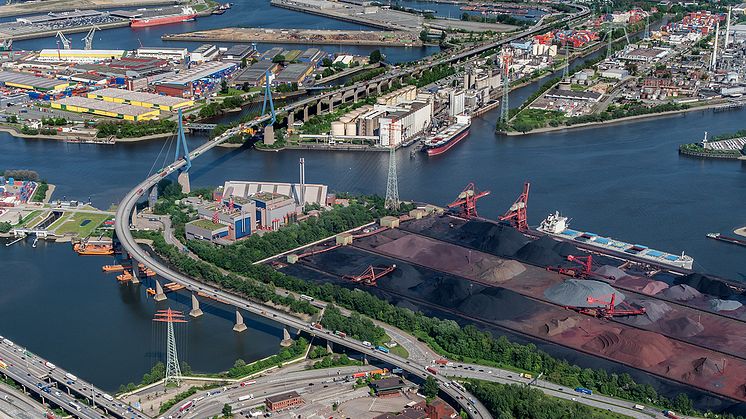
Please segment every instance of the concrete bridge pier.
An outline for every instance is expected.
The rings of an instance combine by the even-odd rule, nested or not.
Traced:
[[[238,310],[236,310],[236,322],[233,328],[234,331],[239,333],[244,331],[247,330],[247,326],[244,323],[243,317],[242,316]]]
[[[178,178],[178,183],[181,187],[183,193],[191,193],[190,182],[188,171],[184,171],[179,173]]]
[[[156,301],[163,301],[167,299],[167,298],[159,281],[156,278],[155,282],[156,288],[156,293],[154,297],[155,302]]]
[[[287,329],[288,328],[283,328],[283,339],[280,344],[280,345],[284,347],[288,347],[292,345],[293,344],[293,340],[290,335]]]
[[[268,125],[268,126],[264,128],[263,137],[263,141],[265,145],[273,145],[275,141],[274,130],[274,129],[272,125]]]
[[[190,316],[195,318],[200,316],[204,314],[200,308],[200,305],[198,300],[195,294],[191,295],[192,308],[189,313]]]
[[[139,278],[140,273],[138,265],[138,263],[136,260],[132,259],[131,261],[132,265],[132,278],[131,282],[134,284],[138,284],[141,282]]]
[[[288,113],[287,120],[287,126],[288,130],[292,130],[292,126],[294,125],[295,116],[295,112],[294,110],[290,110]]]
[[[316,104],[316,116],[321,115],[322,111],[322,100],[319,100]]]
[[[328,353],[333,353],[332,344],[332,342],[331,341],[327,341],[327,344],[326,349]]]
[[[309,110],[310,106],[308,105],[303,108],[303,123],[308,122],[309,118]]]

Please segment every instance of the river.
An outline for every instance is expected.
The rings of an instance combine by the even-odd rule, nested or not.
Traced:
[[[707,232],[727,232],[745,223],[742,208],[746,207],[746,166],[738,162],[691,159],[677,155],[677,144],[698,140],[706,129],[712,136],[742,129],[746,110],[718,113],[704,110],[663,118],[516,137],[495,135],[496,110],[474,120],[470,136],[447,153],[432,159],[404,151],[397,154],[400,197],[444,205],[454,199],[464,186],[471,181],[493,193],[479,202],[479,214],[493,219],[512,203],[526,179],[532,182],[528,222],[534,226],[555,209],[572,218],[573,227],[677,253],[683,251],[693,256],[697,270],[746,282],[743,248],[704,238]],[[7,290],[0,294],[0,333],[110,391],[124,383],[137,380],[163,352],[162,336],[151,320],[155,309],[167,306],[187,311],[183,300],[157,304],[144,296],[143,288],[117,284],[112,275],[101,273],[100,265],[112,262],[107,258],[76,256],[67,245],[40,244],[36,249],[28,243],[0,247],[0,289]],[[161,140],[108,146],[69,144],[45,140],[23,140],[0,132],[0,168],[29,168],[57,186],[55,197],[90,199],[99,207],[108,207],[174,152],[171,144]],[[305,157],[307,181],[330,184],[330,190],[384,194],[388,164],[387,153],[290,151],[273,153],[244,149],[215,148],[195,161],[190,175],[193,187],[218,185],[229,179],[279,181],[297,181],[297,159]],[[248,331],[239,335],[231,331],[232,313],[209,308],[205,316],[191,321],[182,334],[181,355],[196,371],[214,371],[228,368],[236,358],[256,359],[276,352],[282,327],[272,322],[247,317]],[[347,24],[304,15],[303,23],[309,26],[345,28]],[[518,104],[537,88],[535,84],[511,93],[511,103]],[[189,136],[192,149],[205,140],[204,136]],[[297,22],[285,21],[271,25],[286,26]],[[280,15],[292,12],[271,8]],[[111,38],[108,31],[99,36]]]

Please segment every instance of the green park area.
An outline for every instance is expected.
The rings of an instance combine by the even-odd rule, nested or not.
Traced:
[[[50,227],[51,230],[60,235],[69,234],[73,234],[79,237],[87,237],[110,216],[106,214],[86,213],[66,213],[52,224]]]

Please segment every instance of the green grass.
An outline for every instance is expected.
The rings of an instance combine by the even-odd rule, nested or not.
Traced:
[[[203,219],[199,219],[191,222],[189,223],[191,224],[201,228],[212,231],[213,230],[223,227],[223,225],[221,224],[217,224],[211,221],[212,220]]]
[[[80,237],[87,237],[104,221],[110,217],[106,214],[80,213],[74,213],[67,217],[56,229],[55,233],[60,235],[70,233],[74,234]],[[91,220],[87,224],[83,226],[81,224],[86,220]]]
[[[34,211],[33,211],[22,219],[20,225],[22,227],[28,227],[32,225],[41,221],[41,219],[37,220],[37,218],[44,213],[40,210],[36,210]]]
[[[399,345],[392,347],[389,348],[391,354],[393,354],[406,359],[406,358],[410,357],[408,352],[403,346]]]

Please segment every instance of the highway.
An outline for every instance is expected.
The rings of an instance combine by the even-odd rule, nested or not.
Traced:
[[[0,418],[6,417],[10,418],[25,419],[40,418],[45,416],[46,411],[40,403],[19,391],[8,386],[0,384]]]
[[[110,417],[125,419],[135,418],[140,419],[149,417],[133,410],[128,412],[128,407],[106,393],[79,378],[73,381],[65,375],[69,373],[56,365],[53,369],[47,366],[46,360],[32,354],[16,344],[11,345],[4,339],[0,345],[0,360],[9,366],[0,369],[0,373],[5,374],[31,391],[61,407],[75,417],[87,419]],[[94,401],[97,407],[106,409],[107,414],[102,410],[96,410],[75,399],[75,395]]]

